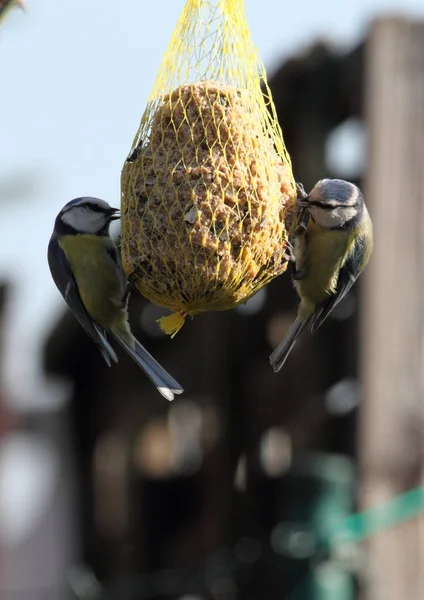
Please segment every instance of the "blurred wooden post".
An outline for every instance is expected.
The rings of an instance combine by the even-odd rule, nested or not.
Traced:
[[[376,506],[412,487],[423,483],[424,417],[424,23],[400,19],[384,19],[376,22],[372,28],[368,42],[365,105],[369,136],[368,170],[365,191],[375,227],[375,252],[365,277],[361,347],[364,402],[361,414],[359,448],[362,471],[362,507]],[[375,536],[369,540],[369,576],[363,597],[367,600],[414,600],[424,597],[424,517]]]
[[[3,359],[4,327],[4,314],[5,302],[7,294],[7,285],[4,283],[0,283],[0,450],[2,445],[3,439],[7,431],[9,419],[4,404],[4,398],[3,396],[4,392],[3,385],[4,387],[3,376]],[[1,530],[0,532],[0,581],[4,581],[4,573],[3,564],[4,554],[2,545]]]

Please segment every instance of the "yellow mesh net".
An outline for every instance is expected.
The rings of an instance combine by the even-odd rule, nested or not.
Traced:
[[[155,304],[171,309],[175,313],[159,320],[165,333],[173,335],[181,328],[185,318],[204,311],[229,309],[246,300],[263,286],[286,269],[287,263],[285,256],[287,237],[285,221],[293,206],[296,193],[289,156],[286,150],[268,85],[264,66],[251,39],[245,15],[243,0],[188,0],[166,51],[131,150],[122,170],[122,255],[125,272],[133,276],[140,292]]]

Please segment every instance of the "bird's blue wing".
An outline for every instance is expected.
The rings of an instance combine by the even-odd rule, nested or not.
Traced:
[[[113,349],[107,340],[104,330],[93,321],[85,309],[80,297],[76,283],[65,254],[58,242],[58,238],[52,237],[49,244],[48,251],[48,261],[51,273],[56,285],[73,313],[83,328],[92,340],[100,346],[101,353],[109,366],[111,365],[110,359],[117,363],[117,356]]]
[[[363,260],[365,240],[360,237],[356,242],[351,254],[341,269],[340,269],[337,286],[335,293],[330,295],[317,309],[311,319],[311,331],[313,332],[317,330],[339,302],[343,299],[352,287],[362,270],[363,266]]]

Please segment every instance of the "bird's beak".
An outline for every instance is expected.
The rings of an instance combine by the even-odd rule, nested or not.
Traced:
[[[121,215],[120,209],[113,208],[111,211],[110,216],[110,220],[116,220],[120,219]]]

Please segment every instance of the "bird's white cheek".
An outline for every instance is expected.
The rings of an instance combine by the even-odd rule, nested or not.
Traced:
[[[311,211],[312,217],[316,224],[324,228],[331,228],[339,225],[339,220],[334,213],[334,211],[326,210],[314,206]]]
[[[102,213],[89,211],[82,207],[77,207],[72,210],[65,213],[62,218],[63,222],[69,225],[78,231],[90,233],[95,233],[103,228],[106,223],[105,217]]]
[[[342,227],[356,215],[356,209],[347,207],[343,208],[339,207],[332,210],[327,210],[314,206],[311,210],[312,216],[315,222],[320,226],[324,228],[333,228]]]

